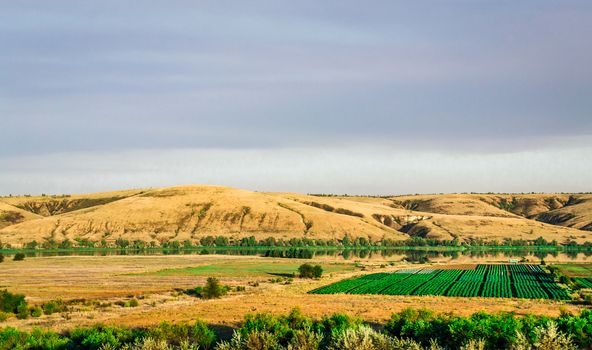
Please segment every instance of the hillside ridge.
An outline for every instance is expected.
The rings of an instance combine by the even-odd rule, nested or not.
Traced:
[[[345,236],[378,239],[404,240],[416,237],[425,239],[469,241],[473,240],[502,241],[509,238],[531,240],[541,237],[549,241],[592,242],[592,194],[458,194],[390,196],[386,197],[358,196],[326,196],[284,192],[258,192],[221,186],[203,185],[185,185],[160,188],[106,192],[67,196],[22,196],[0,197],[0,241],[16,246],[21,246],[33,241],[40,243],[46,241],[81,240],[113,242],[118,239],[151,241],[159,244],[173,240],[182,241],[197,241],[205,236],[223,236],[233,239],[254,236],[257,240],[272,237],[279,239],[302,238],[326,240],[342,240]]]

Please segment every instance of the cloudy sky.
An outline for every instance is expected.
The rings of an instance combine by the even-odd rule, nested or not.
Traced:
[[[220,184],[256,190],[379,194],[478,191],[514,192],[592,191],[592,2],[539,0],[355,1],[247,1],[1,0],[0,11],[0,193],[66,193],[196,183]]]

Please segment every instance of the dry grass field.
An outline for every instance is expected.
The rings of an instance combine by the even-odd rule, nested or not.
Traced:
[[[26,295],[32,305],[58,298],[74,301],[70,312],[20,320],[13,318],[3,322],[2,326],[15,326],[26,329],[41,327],[61,330],[83,325],[101,323],[136,326],[144,326],[166,321],[186,321],[198,318],[213,324],[236,326],[247,313],[261,312],[284,313],[295,307],[300,308],[306,315],[320,316],[338,312],[358,316],[370,321],[385,321],[393,313],[408,307],[423,307],[438,311],[466,315],[479,311],[513,311],[519,314],[531,313],[535,314],[558,315],[562,310],[575,311],[582,306],[552,301],[508,299],[364,295],[315,295],[306,293],[313,289],[352,276],[368,273],[392,271],[403,268],[429,265],[413,265],[400,261],[400,257],[346,260],[328,256],[311,260],[266,258],[253,256],[189,255],[166,256],[122,256],[84,257],[80,256],[28,258],[23,261],[5,261],[0,272],[0,288]],[[204,300],[183,294],[178,290],[203,285],[207,276],[219,275],[222,284],[247,287],[244,291],[233,291],[220,299]],[[319,280],[306,280],[295,278],[292,283],[271,282],[287,272],[294,272],[302,262],[320,263],[327,273]],[[451,262],[450,257],[434,261],[437,266],[454,264],[461,267],[473,262],[486,262],[505,261],[506,257],[502,255],[477,258],[462,258]],[[140,306],[132,308],[117,306],[133,297],[140,301]],[[558,256],[556,261],[561,261],[564,257]],[[580,261],[590,261],[582,256]]]
[[[592,195],[566,194],[499,195],[464,194],[375,197],[314,196],[294,193],[262,193],[225,187],[193,185],[156,189],[134,190],[70,196],[16,197],[0,197],[0,241],[17,247],[35,239],[38,243],[51,238],[57,241],[81,239],[112,242],[119,238],[160,243],[172,240],[196,240],[207,235],[222,235],[232,238],[255,236],[258,240],[270,237],[287,239],[291,238],[340,239],[345,236],[400,240],[416,237],[463,241],[471,238],[501,241],[506,238],[532,240],[539,237],[560,242],[571,240],[579,242],[592,241]]]

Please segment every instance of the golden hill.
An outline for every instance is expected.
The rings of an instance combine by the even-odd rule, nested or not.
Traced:
[[[414,237],[467,240],[471,238],[501,241],[506,238],[532,240],[539,237],[560,242],[571,240],[579,242],[592,241],[592,195],[428,195],[385,197],[326,197],[289,193],[263,193],[224,187],[196,185],[154,189],[121,191],[83,195],[52,197],[0,197],[0,241],[17,246],[31,241],[88,239],[94,241],[123,239],[162,242],[173,240],[197,240],[208,235],[220,235],[236,238],[255,236],[258,240],[270,237],[287,239],[291,238],[340,239],[347,235],[354,237],[364,236],[376,240],[383,238],[402,240]]]

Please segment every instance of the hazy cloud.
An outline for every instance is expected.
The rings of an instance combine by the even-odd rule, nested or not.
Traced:
[[[377,0],[362,4],[358,1],[321,2],[315,1],[157,1],[107,0],[94,2],[4,0],[0,5],[0,155],[6,159],[56,154],[110,154],[115,165],[118,153],[130,150],[151,150],[165,153],[176,149],[271,152],[280,155],[288,149],[336,149],[347,146],[381,148],[387,153],[407,151],[417,155],[438,151],[450,156],[477,157],[483,155],[505,157],[507,153],[540,152],[541,157],[589,146],[592,135],[592,44],[592,3],[588,1],[395,1]],[[13,183],[3,169],[4,188]]]

